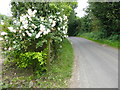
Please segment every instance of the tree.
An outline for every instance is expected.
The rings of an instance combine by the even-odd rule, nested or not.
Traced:
[[[120,20],[120,14],[119,16],[120,12],[119,13],[120,9],[120,3],[114,2],[91,2],[93,3],[88,3],[90,4],[89,8],[89,12],[92,12],[95,17],[99,19],[102,25],[101,26],[105,29],[102,29],[103,35],[106,37],[110,37],[112,35],[118,35],[118,33],[120,33],[119,29],[120,27],[119,22],[120,24],[119,18]]]

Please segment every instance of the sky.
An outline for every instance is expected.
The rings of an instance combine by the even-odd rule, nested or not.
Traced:
[[[86,14],[86,13],[82,10],[88,6],[88,5],[87,1],[89,0],[78,0],[78,6],[75,10],[75,11],[77,14],[77,16],[82,17]]]
[[[11,15],[10,8],[10,1],[12,0],[0,0],[0,14],[6,15],[9,16]],[[77,16],[82,17],[85,15],[85,11],[84,13],[83,8],[86,8],[88,4],[87,1],[89,0],[78,0],[78,6],[75,10],[75,11],[77,14]]]

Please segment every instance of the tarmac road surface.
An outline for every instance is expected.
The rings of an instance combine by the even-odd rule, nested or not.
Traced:
[[[74,51],[74,58],[75,56],[74,63],[73,74],[71,79],[70,82],[69,87],[72,88],[118,88],[118,50],[114,48],[106,46],[107,45],[102,45],[89,40],[83,39],[85,38],[73,37],[68,37],[69,40],[72,44]]]

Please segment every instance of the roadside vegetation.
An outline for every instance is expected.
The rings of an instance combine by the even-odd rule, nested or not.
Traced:
[[[83,37],[87,39],[91,40],[104,44],[106,44],[113,47],[119,48],[120,47],[120,43],[119,41],[120,37],[119,33],[120,35],[120,24],[119,26],[120,20],[119,21],[120,16],[119,13],[120,15],[119,9],[120,11],[120,3],[114,2],[89,2],[89,6],[85,9],[83,10],[87,13],[86,14],[85,16],[80,18],[75,16],[75,12],[74,14],[73,12],[71,16],[74,16],[74,20],[73,18],[69,19],[72,20],[70,21],[75,23],[70,23],[72,24],[69,26],[72,26],[72,30],[69,30],[69,31],[68,35],[72,36],[76,36]]]
[[[73,60],[74,56],[73,58],[73,51],[72,47],[70,43],[67,39],[65,39],[62,44],[62,46],[58,54],[58,58],[53,61],[50,66],[50,71],[46,72],[45,72],[40,75],[38,73],[36,76],[31,68],[21,69],[15,66],[12,62],[8,62],[8,60],[4,62],[3,69],[3,80],[1,84],[2,88],[67,88],[68,86],[68,82],[72,74],[72,70]]]
[[[101,39],[97,39],[93,36],[97,33],[92,32],[90,33],[85,33],[77,36],[80,37],[85,38],[89,40],[91,40],[97,42],[101,44],[107,45],[115,48],[120,48],[120,42],[117,40],[111,40],[111,38]]]
[[[73,51],[71,45],[67,39],[65,39],[69,36],[67,35],[68,25],[68,21],[70,14],[77,5],[77,3],[75,2],[58,3],[54,2],[47,2],[43,3],[39,2],[11,2],[11,7],[12,15],[13,16],[9,17],[2,15],[0,15],[0,41],[2,50],[2,54],[3,54],[5,58],[3,66],[3,70],[2,74],[3,76],[3,80],[0,84],[2,85],[2,88],[60,88],[64,87],[63,88],[67,87],[67,83],[71,76],[72,70],[73,55]]]

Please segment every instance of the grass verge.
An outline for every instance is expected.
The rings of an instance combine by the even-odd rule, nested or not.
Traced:
[[[24,69],[20,69],[15,67],[12,65],[5,64],[3,70],[3,78],[2,87],[5,88],[67,88],[68,86],[68,82],[72,74],[73,57],[73,51],[72,47],[70,43],[66,38],[63,42],[62,47],[59,53],[58,52],[59,56],[56,60],[53,61],[55,62],[52,62],[50,71],[42,74],[43,75],[34,76],[31,70]]]
[[[79,35],[78,37],[86,38],[86,39],[94,41],[101,44],[105,44],[112,47],[116,48],[120,48],[120,42],[118,41],[111,40],[105,39],[97,39],[96,41],[96,38],[89,37],[89,35],[88,34],[90,33],[84,33],[86,34]],[[87,35],[88,35],[88,36],[87,37]]]

